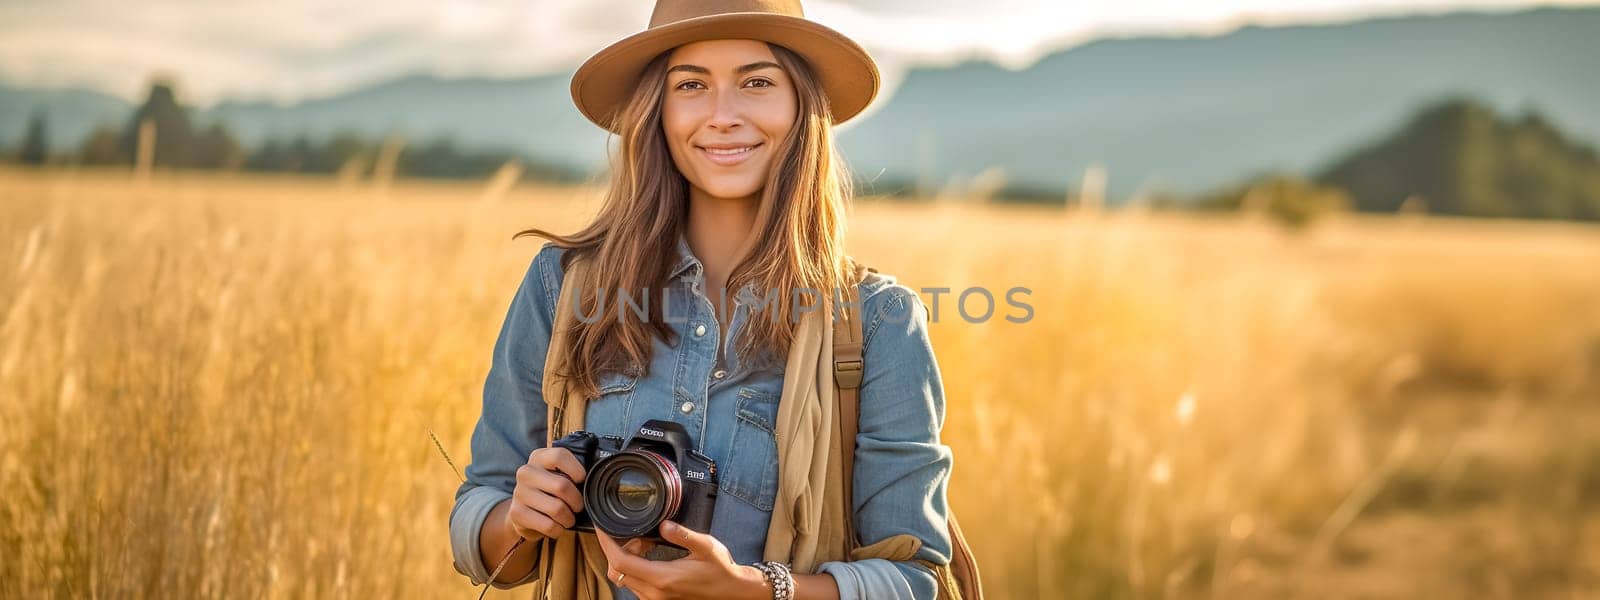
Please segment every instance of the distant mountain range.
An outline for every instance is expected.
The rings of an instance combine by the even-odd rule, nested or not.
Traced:
[[[981,62],[913,69],[882,105],[839,137],[850,164],[879,192],[918,183],[940,185],[997,166],[1005,171],[1010,188],[1057,195],[1076,183],[1090,164],[1102,164],[1109,174],[1108,194],[1115,200],[1142,193],[1196,193],[1270,170],[1314,174],[1354,148],[1371,144],[1404,123],[1415,109],[1445,97],[1473,97],[1507,113],[1535,108],[1566,134],[1586,144],[1600,140],[1600,8],[1545,8],[1513,13],[1461,13],[1376,19],[1336,25],[1248,27],[1221,36],[1105,39],[1052,54],[1018,72]],[[506,80],[410,77],[337,96],[287,105],[225,102],[195,114],[197,124],[221,120],[247,144],[305,133],[319,138],[342,130],[372,136],[395,130],[423,140],[448,135],[460,144],[513,149],[555,165],[588,169],[603,167],[605,139],[571,106],[565,74]],[[123,125],[134,106],[118,98],[84,90],[34,90],[0,85],[0,144],[15,145],[35,107],[48,109],[52,146],[75,149],[96,123]]]

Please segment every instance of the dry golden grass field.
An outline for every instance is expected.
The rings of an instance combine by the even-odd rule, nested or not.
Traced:
[[[945,304],[932,330],[949,400],[944,434],[957,456],[951,496],[977,550],[992,598],[1593,597],[1600,594],[1600,229],[1578,225],[1342,217],[1295,234],[1251,218],[1122,213],[1087,215],[1037,208],[899,204],[867,200],[854,209],[854,254],[914,287],[1031,287],[1032,322],[966,324]],[[0,598],[471,598],[477,592],[450,568],[446,523],[458,478],[430,442],[430,428],[463,465],[494,338],[519,279],[541,241],[509,237],[530,224],[570,232],[593,210],[594,189],[527,187],[485,196],[482,185],[399,182],[385,190],[327,179],[159,174],[141,184],[122,172],[0,171]]]

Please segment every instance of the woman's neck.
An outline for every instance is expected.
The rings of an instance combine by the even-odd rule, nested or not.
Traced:
[[[714,304],[720,302],[733,268],[741,257],[740,252],[753,230],[759,206],[759,192],[751,197],[734,199],[715,197],[690,185],[687,233],[687,239],[691,249],[704,266],[706,281],[706,294]]]

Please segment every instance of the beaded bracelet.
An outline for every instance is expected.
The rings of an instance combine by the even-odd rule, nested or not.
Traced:
[[[773,591],[773,600],[794,600],[795,581],[788,565],[780,562],[769,561],[752,565],[762,572],[769,586]]]

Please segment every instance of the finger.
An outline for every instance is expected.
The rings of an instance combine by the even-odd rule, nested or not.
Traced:
[[[514,491],[527,488],[543,491],[563,498],[576,511],[580,511],[582,507],[582,496],[578,486],[561,473],[546,470],[542,467],[533,465],[523,465],[517,469],[516,474],[517,485]]]
[[[581,512],[583,508],[582,494],[576,485],[566,477],[556,472],[534,470],[532,477],[532,486],[558,497],[574,512]]]
[[[582,482],[586,471],[573,454],[565,448],[545,448],[535,451],[530,458],[530,464],[534,464],[550,471],[557,471],[566,475],[573,482]]]
[[[524,505],[512,506],[511,517],[514,526],[522,537],[532,539],[542,537],[557,538],[567,529],[546,515]]]
[[[529,486],[519,485],[513,492],[512,500],[515,505],[522,506],[547,515],[569,525],[576,523],[576,513],[572,511],[565,500],[546,491]]]
[[[722,543],[712,536],[695,531],[673,521],[668,520],[662,522],[660,529],[664,539],[684,548],[692,554],[702,557],[708,557],[719,556],[718,550],[723,548]]]
[[[530,528],[527,520],[527,516],[522,512],[526,509],[517,502],[513,502],[507,513],[506,517],[512,528],[520,537],[533,539],[539,533]]]
[[[619,568],[622,554],[626,554],[610,536],[598,528],[596,528],[595,534],[611,568],[615,569]]]
[[[643,556],[657,545],[652,541],[641,538],[636,538],[629,541],[622,546],[623,550],[628,552],[637,556]]]
[[[636,578],[650,587],[658,588],[662,573],[659,565],[643,557],[626,552],[612,537],[597,529],[595,533],[611,567],[622,573],[626,573],[630,583]]]
[[[607,570],[607,577],[619,587],[626,588],[633,592],[641,600],[652,600],[666,597],[660,589],[638,578],[631,576],[623,577],[621,573],[612,567]]]
[[[552,519],[566,528],[572,528],[576,523],[576,516],[562,499],[546,494],[535,494],[526,505]]]

